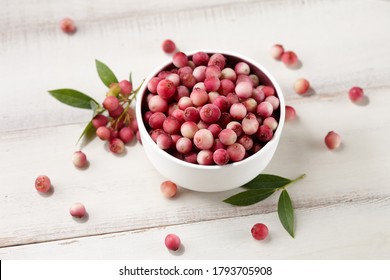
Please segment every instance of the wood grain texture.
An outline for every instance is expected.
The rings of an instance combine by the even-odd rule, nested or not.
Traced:
[[[389,103],[390,33],[385,26],[390,26],[390,3],[386,1],[221,1],[213,0],[201,3],[197,1],[71,1],[63,2],[43,0],[25,1],[1,0],[0,21],[0,73],[2,88],[0,98],[0,258],[5,259],[36,258],[107,258],[151,259],[158,258],[294,259],[317,258],[390,258],[390,232],[388,220],[390,212],[390,195],[389,182],[390,151],[387,147],[390,128]],[[78,89],[101,101],[106,91],[94,68],[94,58],[107,63],[122,80],[132,71],[137,84],[155,67],[169,58],[159,48],[164,38],[174,38],[180,50],[209,49],[226,49],[246,55],[258,61],[273,73],[283,89],[286,102],[296,108],[299,117],[297,121],[286,124],[278,150],[265,172],[293,178],[306,172],[307,178],[288,188],[298,214],[296,239],[292,240],[279,224],[276,212],[277,194],[257,205],[239,208],[225,204],[221,201],[240,190],[204,194],[181,189],[178,197],[171,201],[163,198],[159,192],[159,185],[164,178],[155,171],[139,144],[128,147],[126,155],[117,157],[110,154],[102,142],[96,140],[84,149],[91,164],[86,170],[75,170],[70,161],[77,138],[91,115],[88,110],[78,110],[59,103],[47,94],[48,89],[67,87]],[[283,43],[287,49],[296,51],[303,66],[292,71],[270,57],[269,48],[275,43]],[[165,252],[161,239],[172,230],[182,236],[186,249],[180,257]],[[247,235],[253,223],[264,220],[272,229],[270,242],[258,244]],[[39,174],[48,174],[53,180],[54,192],[48,197],[39,195],[32,184]],[[88,220],[80,223],[69,217],[68,208],[76,200],[86,204],[89,215]],[[308,77],[314,91],[310,97],[297,96],[292,90],[293,81],[300,77]],[[368,98],[368,104],[361,106],[351,103],[347,96],[348,89],[355,85],[363,86]],[[328,151],[322,140],[329,130],[340,132],[343,144],[339,151]],[[59,19],[67,16],[75,18],[79,31],[71,36],[62,33],[57,26]]]

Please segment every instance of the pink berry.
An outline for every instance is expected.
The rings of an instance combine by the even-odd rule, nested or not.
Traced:
[[[112,112],[118,109],[119,105],[120,107],[119,101],[116,97],[112,96],[107,96],[103,102],[103,107],[109,111],[110,112]]]
[[[102,126],[106,126],[106,125],[108,122],[108,118],[106,116],[99,114],[97,115],[92,119],[92,123],[95,128],[98,128]]]
[[[208,99],[208,95],[206,91],[202,89],[197,88],[193,90],[190,95],[191,102],[196,106],[201,106],[207,103]]]
[[[293,66],[297,63],[298,59],[296,54],[294,52],[290,51],[287,51],[283,53],[281,57],[282,62],[287,66]]]
[[[151,97],[148,102],[148,108],[153,112],[164,112],[167,110],[168,110],[168,101],[162,98],[158,95],[155,95]]]
[[[216,123],[212,123],[214,124],[210,124],[207,129],[213,134],[214,138],[217,138],[219,134],[222,130],[222,128]]]
[[[258,115],[262,118],[265,118],[271,116],[273,112],[273,108],[272,104],[266,101],[263,101],[257,106],[256,111]]]
[[[275,94],[275,89],[273,87],[269,86],[259,86],[258,88],[262,90],[264,94],[265,98],[269,96],[274,96]]]
[[[226,63],[226,59],[222,54],[216,53],[211,56],[208,63],[208,66],[213,65],[214,65],[218,66],[221,70],[224,69]]]
[[[256,117],[257,116],[252,113],[248,113],[242,121],[242,126],[243,132],[247,135],[251,135],[255,134],[258,130],[259,126],[259,123]]]
[[[286,105],[285,108],[285,121],[291,121],[295,119],[296,119],[296,112],[294,108],[292,106]]]
[[[265,224],[261,223],[257,223],[252,227],[251,232],[252,236],[257,240],[263,240],[267,237],[269,232],[268,228]]]
[[[230,93],[234,92],[235,88],[235,83],[228,79],[222,79],[220,82],[220,86],[218,90],[218,92],[222,95],[226,96]]]
[[[239,98],[245,99],[248,98],[252,96],[253,89],[253,85],[249,82],[240,82],[236,85],[235,90],[235,92]]]
[[[237,121],[233,121],[229,122],[226,126],[227,129],[231,129],[236,133],[237,137],[240,137],[242,135],[243,131],[241,123]]]
[[[160,189],[162,193],[165,197],[170,198],[174,197],[177,193],[177,185],[171,181],[168,180],[161,183],[160,188]]]
[[[216,105],[220,110],[222,112],[227,112],[230,107],[230,103],[227,97],[225,96],[217,96],[212,102],[212,104]]]
[[[280,104],[279,98],[275,96],[271,95],[273,96],[267,96],[265,99],[265,101],[270,102],[272,106],[274,111],[278,109]]]
[[[155,112],[150,116],[148,124],[153,129],[163,128],[163,124],[166,118],[165,114],[160,112]]]
[[[190,139],[185,137],[182,137],[178,139],[175,146],[177,151],[183,154],[185,154],[189,153],[192,149],[193,145],[192,146],[192,141]]]
[[[202,106],[200,110],[200,118],[206,123],[214,123],[218,121],[221,116],[221,111],[218,106],[217,106],[213,104],[207,104],[203,106]]]
[[[59,25],[62,31],[69,34],[74,33],[76,31],[76,27],[73,20],[69,18],[65,18],[60,21]]]
[[[232,81],[233,82],[235,82],[237,78],[237,75],[235,71],[231,68],[224,68],[221,72],[221,78],[224,79],[228,79]]]
[[[348,93],[349,97],[352,102],[357,102],[357,103],[361,102],[364,98],[364,92],[362,88],[358,87],[352,87],[349,91]]]
[[[248,112],[256,112],[257,105],[258,105],[257,101],[253,98],[249,98],[242,102],[243,106],[244,105]]]
[[[182,67],[187,66],[188,62],[188,57],[182,52],[178,52],[174,54],[172,59],[173,65],[177,67],[177,68],[181,68]]]
[[[193,74],[191,73],[187,73],[180,75],[180,80],[182,84],[188,88],[193,88],[197,82],[197,81]]]
[[[238,76],[240,74],[246,75],[249,75],[250,71],[250,68],[248,64],[244,62],[241,62],[237,63],[234,69]]]
[[[178,105],[179,109],[184,110],[189,107],[193,106],[194,105],[190,97],[184,96],[183,97],[182,96],[178,102]]]
[[[272,130],[269,126],[265,125],[261,125],[256,133],[256,137],[262,142],[266,142],[272,139],[273,135],[273,131]]]
[[[180,248],[181,244],[181,240],[180,239],[177,235],[173,234],[168,234],[165,238],[165,245],[169,250],[176,251]]]
[[[74,203],[70,208],[69,213],[70,211],[71,216],[81,219],[82,218],[86,215],[86,211],[85,206],[81,203]]]
[[[197,148],[201,150],[205,150],[209,149],[213,146],[214,142],[214,138],[211,132],[207,129],[199,129],[194,135],[193,140],[194,144]]]
[[[166,100],[173,96],[175,94],[176,88],[175,84],[170,80],[166,79],[164,79],[159,82],[157,86],[157,94],[162,98]]]
[[[183,156],[184,161],[187,161],[185,162],[196,164],[197,162],[197,153],[193,152],[190,152],[184,155]]]
[[[280,60],[284,52],[284,50],[283,46],[279,44],[274,44],[276,45],[272,46],[271,51],[271,55],[274,59],[279,60]]]
[[[180,86],[177,86],[175,96],[174,94],[174,99],[177,101],[179,101],[181,97],[185,97],[183,96],[189,97],[190,95],[189,91],[187,87],[182,85],[178,85]]]
[[[122,80],[119,84],[120,90],[122,94],[123,95],[127,97],[131,94],[132,90],[132,83],[130,83],[130,82],[126,80]]]
[[[214,65],[210,65],[206,67],[205,72],[205,78],[213,77],[220,78],[221,76],[221,70],[218,66]]]
[[[247,110],[243,103],[235,103],[233,104],[232,104],[229,111],[232,117],[236,120],[242,120],[247,114]]]
[[[263,120],[263,124],[268,126],[269,127],[274,131],[275,131],[278,125],[278,123],[274,117],[268,117]]]
[[[294,88],[295,92],[301,95],[305,94],[308,90],[310,88],[310,84],[306,79],[302,78],[296,80],[294,84]]]
[[[124,144],[130,143],[133,140],[135,135],[134,134],[133,130],[129,127],[124,127],[120,129],[118,137],[123,141]]]
[[[43,193],[47,193],[51,188],[51,181],[48,176],[44,175],[41,175],[37,177],[35,181],[35,187],[37,191]]]
[[[206,76],[205,75],[206,71],[206,67],[207,66],[201,65],[199,66],[198,66],[194,69],[192,75],[193,73],[193,75],[197,81],[198,82],[203,82],[205,80]]]
[[[197,163],[201,165],[212,165],[214,163],[213,158],[213,152],[210,150],[201,150],[197,155]]]
[[[216,91],[220,88],[221,82],[219,79],[220,78],[215,77],[211,76],[213,77],[209,77],[205,78],[204,83],[206,91],[210,92],[211,91]]]
[[[168,80],[172,81],[175,86],[176,87],[180,85],[180,77],[179,75],[175,73],[173,73],[169,74],[166,78]]]
[[[101,140],[106,140],[110,139],[111,133],[110,129],[104,126],[102,126],[98,128],[97,127],[96,134]]]
[[[213,161],[218,165],[224,165],[228,163],[230,159],[229,153],[228,153],[226,149],[225,149],[219,148],[221,149],[216,149],[213,154]]]
[[[225,128],[219,133],[218,138],[224,145],[231,145],[236,142],[237,138],[237,134],[231,129]]]
[[[325,143],[328,148],[329,149],[331,150],[339,148],[341,143],[341,138],[339,134],[333,131],[330,131],[325,137]]]
[[[115,154],[119,154],[123,152],[125,148],[123,141],[118,138],[114,138],[110,140],[109,147],[110,151]]]
[[[171,114],[172,117],[176,118],[179,122],[180,124],[184,123],[185,119],[184,118],[184,111],[180,109],[175,109],[177,110],[174,110]]]
[[[158,84],[161,80],[161,78],[157,77],[153,77],[149,82],[147,86],[148,90],[152,93],[156,94],[157,92],[157,86]]]
[[[195,134],[199,129],[196,123],[195,122],[187,121],[181,125],[180,131],[182,135],[183,136],[188,138],[191,139],[193,138]]]
[[[162,49],[165,53],[169,54],[173,53],[176,49],[176,45],[172,40],[168,39],[167,39],[163,41],[162,45]]]
[[[179,120],[172,116],[167,116],[163,122],[163,130],[167,133],[173,135],[171,134],[176,134],[180,132],[180,128],[181,124]]]
[[[207,53],[203,52],[198,52],[193,55],[192,60],[196,66],[203,65],[207,65],[209,60],[209,55]]]
[[[120,104],[114,111],[109,111],[109,116],[113,118],[117,118],[123,113],[124,109]]]
[[[254,74],[250,74],[249,76],[252,81],[254,87],[256,87],[260,84],[260,80],[258,76]]]
[[[77,151],[73,154],[72,159],[73,164],[77,167],[80,168],[81,168],[85,167],[87,164],[87,158],[85,154],[81,151]]]
[[[244,147],[244,146],[237,142],[230,145],[228,146],[227,151],[229,155],[231,161],[236,162],[240,161],[245,157],[246,151]]]
[[[252,93],[252,97],[258,104],[265,100],[265,94],[262,89],[263,88],[259,86],[255,88]]]
[[[198,109],[194,107],[190,106],[192,107],[187,107],[184,111],[184,120],[187,121],[198,122],[200,119],[200,113]]]
[[[171,136],[165,133],[162,133],[157,137],[156,142],[157,146],[161,149],[166,150],[170,149],[173,145],[173,140]]]
[[[253,138],[248,135],[243,135],[236,141],[239,143],[244,147],[246,151],[247,151],[251,150],[254,144]]]

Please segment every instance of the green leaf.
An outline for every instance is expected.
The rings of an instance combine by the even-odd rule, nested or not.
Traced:
[[[292,180],[278,176],[269,174],[260,174],[248,183],[242,186],[243,188],[250,189],[275,188],[273,189],[279,188],[288,184],[292,182]]]
[[[288,233],[294,238],[294,211],[290,197],[287,191],[283,190],[280,195],[278,203],[278,215],[281,223]]]
[[[86,126],[83,131],[78,140],[77,143],[83,138],[83,140],[81,146],[82,147],[84,147],[94,139],[96,135],[96,129],[93,125],[91,120]]]
[[[64,88],[66,89],[60,89],[52,90],[48,91],[54,98],[63,103],[67,105],[79,108],[86,109],[92,109],[91,106],[91,101],[97,103],[93,98],[83,93],[73,89],[68,89]]]
[[[246,206],[254,204],[263,200],[269,197],[270,196],[274,193],[276,189],[274,188],[264,188],[262,189],[248,190],[237,194],[230,197],[224,200],[224,202],[234,205],[239,206]]]
[[[97,71],[100,78],[103,83],[108,87],[113,83],[118,83],[118,81],[116,77],[112,71],[108,66],[101,62],[95,59]]]

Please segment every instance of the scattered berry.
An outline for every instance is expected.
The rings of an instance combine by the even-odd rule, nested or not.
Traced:
[[[272,46],[271,51],[271,55],[274,59],[279,60],[280,60],[284,52],[284,50],[283,46],[279,44],[274,44],[276,45]]]
[[[306,93],[310,87],[310,83],[305,79],[303,78],[299,78],[301,79],[296,80],[294,84],[294,88],[295,92],[302,95]]]
[[[77,151],[73,154],[72,159],[73,164],[77,167],[80,168],[81,168],[85,167],[87,164],[87,158],[85,154],[81,151]]]
[[[109,147],[110,151],[115,154],[119,154],[123,152],[125,148],[123,141],[118,138],[114,138],[110,140]]]
[[[364,98],[364,92],[362,88],[358,87],[352,87],[349,91],[348,95],[349,95],[350,100],[353,102],[361,102]]]
[[[70,211],[71,216],[81,219],[82,218],[86,215],[86,211],[85,206],[81,203],[74,203],[70,208],[69,213]]]
[[[181,244],[181,240],[180,239],[177,235],[173,234],[168,234],[165,239],[165,245],[169,250],[176,251],[180,248]]]
[[[294,108],[292,106],[286,105],[285,108],[285,121],[291,121],[296,119],[296,112]]]
[[[331,150],[339,148],[339,147],[341,143],[341,138],[338,133],[334,132],[335,131],[330,131],[325,137],[325,143],[328,148],[329,149]]]
[[[162,49],[165,53],[169,54],[173,53],[176,49],[176,45],[172,40],[168,39],[167,39],[163,41],[162,45]]]
[[[38,192],[46,193],[50,190],[51,186],[51,182],[48,176],[44,175],[41,175],[37,177],[35,181],[35,187]]]
[[[177,185],[171,181],[165,181],[161,183],[160,188],[160,189],[162,193],[165,197],[170,198],[175,196],[177,192]]]
[[[268,228],[265,224],[261,223],[257,223],[252,227],[251,232],[252,236],[257,240],[263,240],[267,237],[269,232]]]
[[[66,33],[71,34],[75,32],[76,31],[76,27],[73,20],[69,18],[63,18],[59,23],[59,25],[62,31]]]
[[[287,51],[283,53],[281,57],[282,62],[287,66],[294,66],[298,61],[297,55],[293,52],[291,51]]]

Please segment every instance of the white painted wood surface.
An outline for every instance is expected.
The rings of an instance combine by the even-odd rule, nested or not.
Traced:
[[[299,259],[388,259],[390,255],[390,152],[388,140],[390,136],[390,53],[390,1],[228,1],[95,1],[1,0],[0,21],[0,78],[2,87],[0,95],[0,259]],[[95,57],[107,63],[122,80],[132,70],[135,83],[139,83],[154,67],[169,58],[159,48],[164,38],[172,38],[182,51],[201,49],[224,49],[242,53],[260,62],[274,74],[284,91],[286,102],[296,108],[299,118],[296,122],[286,123],[278,151],[265,172],[293,178],[306,172],[307,178],[288,188],[296,209],[296,238],[292,239],[280,225],[276,211],[277,195],[256,205],[240,208],[225,204],[221,201],[239,190],[217,193],[198,193],[181,189],[177,198],[168,201],[160,194],[159,185],[164,178],[155,171],[138,144],[128,148],[125,156],[112,156],[98,139],[83,149],[90,159],[90,167],[82,171],[74,169],[70,159],[77,139],[90,116],[88,111],[71,108],[57,102],[45,92],[49,89],[68,87],[81,90],[102,101],[105,91],[94,69]],[[295,70],[288,69],[270,57],[269,50],[274,43],[281,43],[298,54],[303,66]],[[41,174],[47,174],[53,179],[54,193],[47,197],[37,194],[33,186],[35,178]],[[168,253],[162,241],[168,232],[176,232],[182,239],[185,249],[177,254]],[[293,93],[292,84],[297,77],[307,77],[316,93],[304,98]],[[81,224],[68,215],[68,207],[75,201],[82,201],[88,209],[89,219]],[[355,84],[364,88],[369,101],[364,107],[349,102],[346,91]],[[264,222],[270,227],[270,240],[258,243],[250,236],[250,227],[257,222]],[[328,151],[322,140],[329,130],[339,131],[343,144],[338,151]],[[71,17],[77,22],[78,32],[72,36],[63,34],[56,25],[62,17]]]

